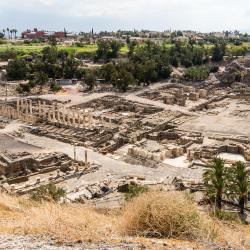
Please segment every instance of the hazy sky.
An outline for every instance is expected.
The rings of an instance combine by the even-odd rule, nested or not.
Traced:
[[[203,31],[233,30],[250,31],[250,4],[249,0],[155,0],[0,0],[0,29],[7,27],[12,28],[16,28],[20,31],[29,28],[37,27],[41,29],[54,30],[63,30],[64,26],[67,30],[74,31],[89,31],[93,27],[95,31],[106,30],[129,29],[136,29],[165,30],[170,28],[173,30],[182,29],[180,30],[189,29]]]

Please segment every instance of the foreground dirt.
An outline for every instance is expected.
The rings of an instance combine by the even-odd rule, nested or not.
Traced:
[[[113,250],[134,249],[141,249],[144,247],[143,246],[136,244],[127,244],[109,245],[104,243],[102,244],[95,244],[85,245],[81,244],[69,245],[60,245],[55,242],[52,240],[40,240],[36,238],[27,236],[4,235],[3,235],[0,235],[0,249],[7,250],[5,249],[26,250],[34,250],[38,249],[53,250],[83,250],[81,249],[88,250],[95,250],[93,249],[100,250]]]
[[[119,243],[113,244],[104,242],[99,244],[95,243],[86,244],[82,243],[77,243],[73,244],[63,245],[53,240],[50,240],[37,237],[12,235],[5,234],[1,235],[0,233],[0,250],[34,250],[38,249],[49,250],[137,250],[146,249],[169,250],[201,250],[205,248],[205,247],[198,244],[171,240],[142,240],[141,239],[142,243],[131,243],[132,239],[128,240],[127,243],[125,239],[123,243]],[[225,249],[215,245],[210,247],[206,247],[207,250],[215,250]],[[135,242],[140,242],[140,239],[135,239]]]

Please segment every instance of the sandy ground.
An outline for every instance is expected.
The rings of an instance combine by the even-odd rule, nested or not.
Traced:
[[[37,153],[42,151],[41,148],[34,146],[18,141],[15,139],[7,135],[1,134],[0,135],[0,151],[8,150],[10,152],[14,153],[21,152],[25,152],[25,151],[33,153]]]
[[[229,100],[227,99],[223,102],[218,104],[222,106],[208,111],[210,112],[214,112],[214,114],[208,114],[204,113],[198,117],[195,117],[183,123],[180,127],[180,129],[189,130],[189,131],[210,132],[231,135],[241,135],[250,136],[250,110],[249,105],[241,103],[237,100]]]
[[[234,161],[239,161],[246,162],[245,158],[244,157],[244,156],[238,154],[226,153],[222,153],[217,156],[225,160]]]

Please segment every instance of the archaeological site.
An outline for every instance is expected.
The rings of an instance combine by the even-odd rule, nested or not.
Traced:
[[[176,84],[175,76],[168,82],[160,83],[125,94],[119,94],[111,92],[94,93],[84,96],[80,94],[27,96],[23,97],[13,96],[1,101],[0,110],[0,129],[1,147],[0,162],[1,188],[12,193],[25,194],[43,184],[52,182],[67,189],[67,199],[72,200],[80,198],[91,203],[93,198],[107,196],[110,203],[115,206],[120,203],[121,196],[117,195],[119,187],[131,182],[146,185],[159,185],[174,186],[176,180],[181,181],[186,188],[198,188],[202,182],[202,171],[213,158],[221,156],[228,164],[240,160],[250,164],[250,113],[249,106],[250,102],[247,84],[234,83],[231,87],[224,87],[219,79],[229,77],[234,67],[247,71],[238,60],[227,66],[226,73],[218,75],[212,74],[205,82],[194,84],[181,80]],[[106,204],[102,199],[94,201]]]

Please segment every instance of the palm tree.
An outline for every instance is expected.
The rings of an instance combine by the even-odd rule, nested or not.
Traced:
[[[245,209],[245,205],[247,201],[249,192],[250,192],[250,170],[249,170],[244,162],[239,161],[234,164],[230,170],[230,184],[229,188],[231,191],[231,196],[236,197],[238,201],[238,204],[240,209],[240,213],[243,217]]]
[[[2,30],[4,35],[5,37],[5,29]]]
[[[17,38],[16,33],[17,35],[17,30],[15,29],[13,29],[14,37],[15,40]]]
[[[11,28],[10,32],[11,36],[11,40],[12,38],[13,30]]]
[[[7,30],[6,28],[8,35],[9,40],[10,38],[9,31],[10,33],[10,31],[8,27],[7,26]]]
[[[209,197],[210,198],[215,201],[215,204],[217,209],[221,209],[222,207],[222,199],[227,179],[227,169],[226,169],[224,160],[220,158],[216,158],[212,160],[212,161],[208,166],[207,170],[204,172],[203,176],[203,180],[206,192]]]

